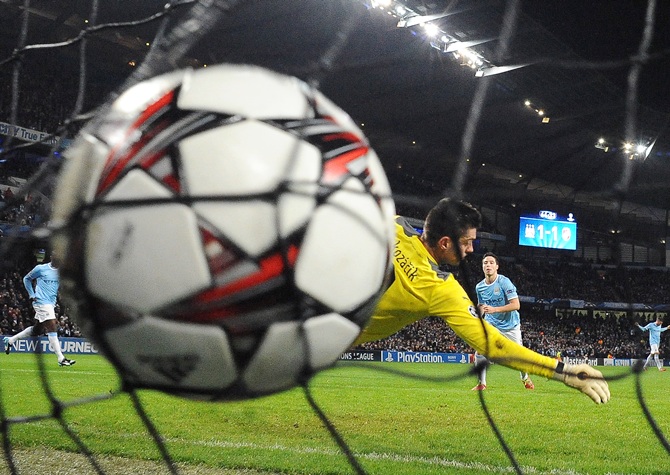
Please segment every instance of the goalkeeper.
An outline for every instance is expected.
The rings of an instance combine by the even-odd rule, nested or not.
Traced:
[[[426,218],[423,233],[419,234],[403,217],[396,217],[396,243],[393,255],[393,270],[388,287],[378,303],[372,318],[352,345],[383,339],[395,333],[404,327],[427,316],[439,316],[453,329],[455,333],[479,353],[496,363],[521,371],[558,380],[586,394],[596,403],[606,403],[610,398],[609,388],[600,371],[585,364],[570,366],[547,356],[543,356],[508,339],[491,325],[479,317],[473,304],[463,288],[452,274],[441,269],[442,265],[456,265],[472,251],[477,228],[481,226],[481,214],[473,207],[467,203],[446,198],[441,200],[429,212]]]

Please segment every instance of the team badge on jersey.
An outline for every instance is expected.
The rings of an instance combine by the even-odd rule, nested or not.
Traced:
[[[468,309],[472,316],[476,318],[479,318],[479,316],[475,307],[471,305]]]

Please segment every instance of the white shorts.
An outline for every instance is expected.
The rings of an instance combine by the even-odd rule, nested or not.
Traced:
[[[520,326],[517,326],[513,328],[508,330],[499,330],[501,334],[510,340],[520,345],[522,345],[522,337],[521,333]]]
[[[657,344],[650,344],[651,349],[650,353],[659,353],[659,345]]]
[[[33,307],[35,311],[35,318],[41,323],[48,320],[56,319],[55,313],[55,309],[54,305],[50,304],[38,304],[40,305],[35,304]]]
[[[497,329],[501,334],[508,339],[522,346],[522,337],[521,333],[520,326],[517,326],[508,330],[503,330]]]

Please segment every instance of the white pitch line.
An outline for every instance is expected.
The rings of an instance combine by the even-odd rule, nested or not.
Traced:
[[[499,466],[486,464],[478,462],[464,462],[437,457],[424,457],[391,453],[359,453],[355,452],[354,456],[358,459],[367,460],[379,460],[395,462],[402,464],[421,464],[454,468],[460,470],[470,470],[478,472],[497,473],[515,473],[514,468],[510,466]],[[207,447],[228,448],[248,448],[252,449],[287,452],[297,454],[313,454],[337,456],[343,456],[342,451],[331,449],[309,448],[293,448],[277,444],[269,445],[263,445],[250,442],[227,442],[218,440],[204,441],[196,441],[180,439],[165,439],[169,443],[179,443],[191,445],[202,445]],[[548,471],[526,466],[521,466],[523,474],[542,475],[589,475],[586,473],[570,470],[552,469]],[[621,473],[609,473],[606,475],[636,475]]]
[[[40,373],[40,369],[14,369],[0,368],[0,371],[4,372],[27,373]],[[108,372],[98,371],[92,371],[86,370],[82,371],[78,370],[72,370],[74,374],[78,375],[82,374],[87,375],[108,375]],[[55,362],[54,364],[55,367],[51,368],[46,368],[46,372],[50,373],[61,372],[65,372],[70,371],[55,366]]]
[[[367,453],[353,452],[354,457],[360,460],[367,460],[388,461],[400,464],[422,464],[432,466],[455,468],[460,471],[473,471],[477,473],[510,474],[515,473],[513,467],[492,465],[479,462],[464,462],[438,457],[424,457],[405,454],[371,452]],[[218,440],[191,440],[180,438],[166,438],[162,439],[169,445],[176,444],[233,449],[248,449],[285,452],[293,454],[303,455],[314,454],[330,456],[344,456],[341,451],[334,449],[327,449],[310,447],[302,448],[289,447],[278,444],[264,445],[251,442],[229,442]],[[523,474],[540,475],[589,475],[589,472],[580,472],[573,470],[563,470],[559,469],[541,470],[537,468],[528,466],[520,466]],[[121,436],[125,438],[146,438],[146,435],[134,433],[121,434],[116,432],[114,436]],[[604,475],[638,475],[634,473],[617,472],[608,472]],[[41,421],[33,424],[38,426],[45,423]]]

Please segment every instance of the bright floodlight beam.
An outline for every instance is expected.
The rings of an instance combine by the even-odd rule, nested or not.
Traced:
[[[496,40],[498,38],[486,38],[482,39],[467,41],[454,41],[447,44],[444,52],[446,53],[455,52],[485,43]]]
[[[530,65],[531,63],[526,64],[515,65],[501,66],[494,66],[485,68],[481,68],[476,71],[475,74],[476,77],[484,77],[496,75],[508,72],[517,69],[525,67]]]
[[[436,20],[454,14],[450,12],[448,13],[443,13],[428,15],[419,15],[404,19],[399,20],[397,27],[400,28],[409,28],[418,25]]]
[[[655,139],[645,148],[644,153],[644,160],[646,160],[650,154],[656,143],[657,139]]]

